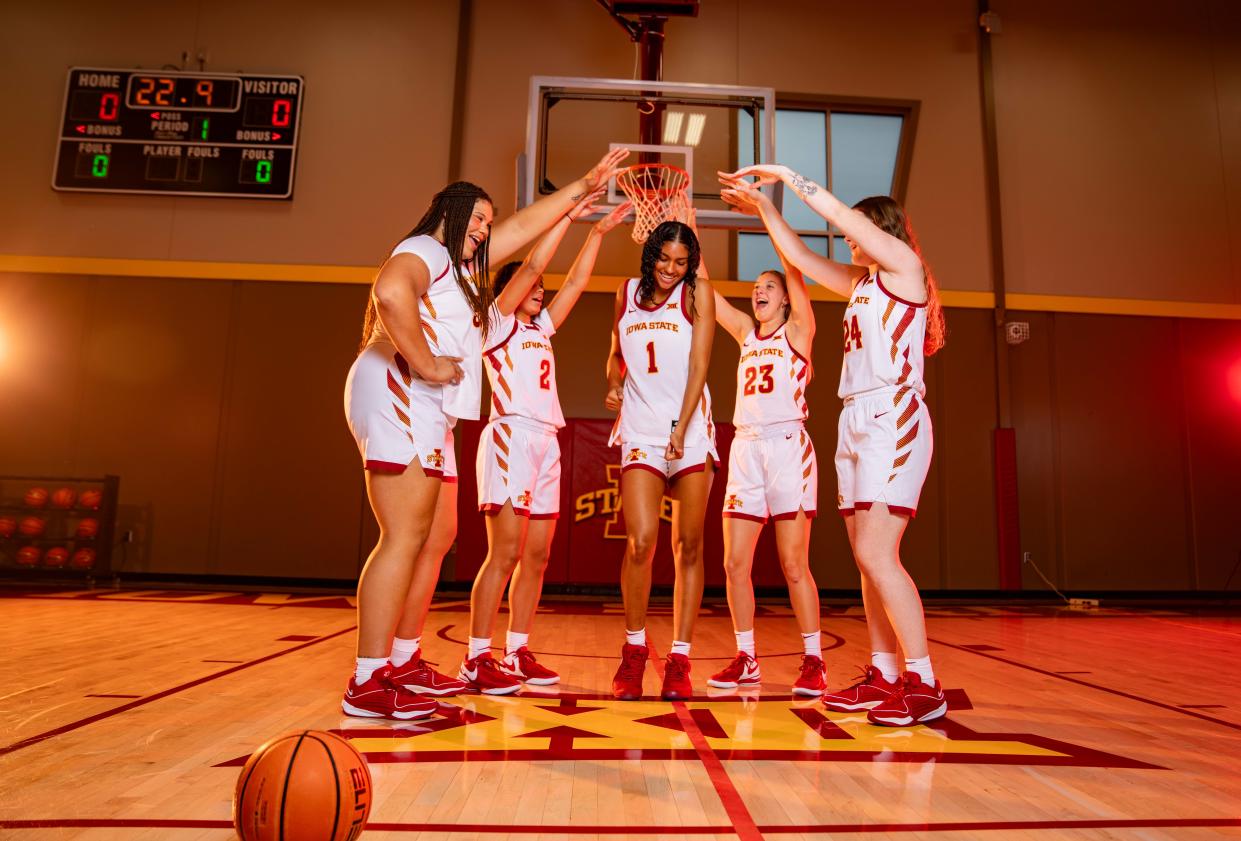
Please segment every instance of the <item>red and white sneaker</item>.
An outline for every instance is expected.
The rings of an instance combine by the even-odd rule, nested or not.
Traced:
[[[649,656],[649,648],[644,645],[633,645],[626,643],[622,649],[621,655],[622,659],[613,679],[613,691],[614,697],[620,700],[639,700],[642,694],[644,669]]]
[[[820,657],[812,655],[803,655],[799,669],[800,673],[792,688],[793,694],[805,696],[820,696],[827,690],[825,665]]]
[[[900,681],[888,682],[876,666],[867,664],[864,668],[859,681],[844,689],[833,692],[825,692],[822,697],[825,708],[838,712],[850,712],[872,709],[884,701],[897,687]]]
[[[489,651],[484,651],[474,658],[463,661],[458,677],[472,689],[488,695],[507,695],[518,691],[522,685],[521,681],[503,672]]]
[[[369,679],[360,685],[351,677],[342,702],[342,710],[349,716],[387,718],[405,720],[430,717],[439,707],[435,701],[425,700],[392,681],[390,674],[392,668],[390,664],[376,671]]]
[[[757,659],[745,652],[738,651],[736,657],[722,670],[710,677],[707,681],[708,686],[719,688],[737,688],[747,686],[758,686],[761,682],[761,674]]]
[[[686,655],[672,653],[667,656],[665,663],[665,670],[661,692],[661,698],[668,701],[689,699],[693,693],[693,689],[689,674],[691,670],[691,665]]]
[[[391,680],[414,693],[439,697],[455,695],[466,691],[469,687],[465,681],[452,678],[436,671],[422,658],[420,650],[415,651],[411,659],[401,666],[393,666],[390,676]]]
[[[891,726],[903,726],[932,721],[945,715],[948,705],[939,682],[925,684],[917,673],[907,671],[900,676],[896,689],[881,703],[870,710],[866,718],[873,724]]]
[[[554,671],[540,664],[526,646],[522,646],[516,650],[506,655],[500,663],[500,669],[506,674],[527,684],[543,686],[557,684],[560,680],[560,676]]]

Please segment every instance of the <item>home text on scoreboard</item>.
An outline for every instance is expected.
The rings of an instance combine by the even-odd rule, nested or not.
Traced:
[[[55,190],[68,191],[282,199],[292,198],[304,80],[299,76],[198,73],[72,67],[68,76],[52,185]]]

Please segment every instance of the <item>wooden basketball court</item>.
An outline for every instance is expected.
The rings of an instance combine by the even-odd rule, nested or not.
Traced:
[[[447,699],[434,719],[407,723],[341,717],[339,699],[353,654],[353,597],[169,590],[32,591],[4,593],[0,706],[0,835],[7,839],[225,839],[233,836],[229,804],[239,767],[258,744],[285,731],[312,727],[340,733],[367,756],[377,789],[366,839],[801,838],[1198,839],[1241,836],[1241,779],[1234,760],[1241,750],[1240,684],[1230,666],[1241,636],[1237,617],[1171,609],[1078,611],[1043,606],[928,606],[928,629],[953,710],[934,726],[880,728],[789,695],[800,643],[785,606],[760,606],[758,635],[765,679],[761,692],[707,691],[704,677],[734,654],[726,605],[708,604],[694,645],[696,697],[687,703],[660,702],[654,669],[647,669],[648,700],[617,703],[608,694],[622,625],[618,602],[548,599],[536,623],[532,646],[564,679],[559,686],[502,698],[470,695]],[[868,656],[860,607],[839,607],[824,612],[825,656],[832,682],[845,682]],[[453,673],[464,649],[465,602],[439,601],[423,638],[428,658]],[[656,604],[650,628],[656,649],[669,638],[670,609]]]

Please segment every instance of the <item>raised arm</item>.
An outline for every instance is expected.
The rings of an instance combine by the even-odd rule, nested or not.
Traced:
[[[684,434],[694,413],[699,411],[709,363],[716,319],[714,291],[709,280],[700,277],[696,282],[694,293],[694,326],[689,361],[688,377],[677,424],[670,436],[665,455],[669,461],[684,456]]]
[[[619,287],[616,294],[611,345],[606,365],[607,391],[605,398],[605,407],[612,411],[620,411],[623,399],[623,387],[626,371],[619,338],[618,325],[625,306],[625,295],[629,284],[626,280]]]
[[[716,320],[740,345],[754,329],[754,322],[751,316],[734,306],[716,290],[712,289],[713,294]]]
[[[458,357],[434,356],[424,335],[419,308],[419,299],[430,287],[430,275],[426,263],[414,254],[402,253],[390,258],[381,269],[372,292],[380,321],[400,354],[407,360],[413,372],[422,380],[432,383],[457,383],[463,378]]]
[[[554,327],[558,330],[567,318],[590,279],[602,240],[606,235],[624,220],[631,207],[630,202],[624,202],[593,226],[568,273],[564,284],[548,305],[548,311]]]
[[[850,297],[854,283],[866,273],[865,268],[836,262],[811,250],[778,212],[772,202],[753,184],[721,173],[721,183],[725,185],[720,197],[737,210],[760,216],[777,251],[790,263],[798,268],[808,277],[846,299]]]
[[[925,300],[924,270],[920,256],[904,241],[880,229],[865,214],[849,207],[820,185],[781,165],[760,165],[743,168],[734,177],[757,176],[757,185],[782,181],[794,190],[810,208],[836,226],[878,264],[879,268],[887,274],[895,287],[893,291],[914,301]]]
[[[551,195],[545,197],[518,211],[495,225],[491,233],[489,249],[489,260],[497,265],[506,261],[510,256],[546,230],[584,198],[606,184],[615,174],[621,161],[629,154],[629,149],[615,149],[602,157],[595,166],[582,177]]]
[[[786,289],[790,304],[790,309],[786,333],[793,348],[805,358],[810,360],[815,327],[815,320],[811,300],[807,290],[802,272],[786,258],[782,252],[776,249],[786,273]]]
[[[604,193],[599,189],[582,198],[578,203],[553,224],[551,229],[529,253],[515,274],[496,299],[497,307],[503,315],[511,315],[528,295],[534,284],[543,273],[572,222],[578,218],[594,211],[594,204]]]

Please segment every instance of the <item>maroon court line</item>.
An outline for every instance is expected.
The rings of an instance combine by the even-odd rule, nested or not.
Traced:
[[[1241,730],[1241,724],[1233,723],[1174,705],[1136,695],[1106,686],[1079,679],[1065,674],[1047,670],[988,652],[976,650],[940,640],[928,638],[929,642],[991,659],[1046,676],[1073,683],[1145,704],[1196,718],[1208,722],[1236,730]]]
[[[968,821],[884,824],[763,825],[756,827],[756,832],[767,834],[954,832],[994,830],[1132,829],[1155,828],[1200,828],[1241,827],[1241,818],[1141,818],[1135,819],[1073,819],[1065,820],[972,822]],[[646,835],[669,834],[696,835],[739,835],[737,828],[726,826],[688,825],[684,826],[560,825],[531,825],[368,822],[365,828],[373,831],[408,832],[592,835]],[[233,823],[225,820],[151,819],[76,819],[0,820],[0,829],[105,828],[233,829]]]
[[[743,841],[762,841],[763,837],[744,801],[720,760],[715,754],[704,735],[683,701],[674,701],[672,706],[682,727],[701,761],[733,827],[733,832]]]
[[[179,685],[120,706],[24,739],[4,747],[0,748],[0,757],[29,746],[114,716],[203,684],[326,641],[356,630],[356,625],[289,648]]]

